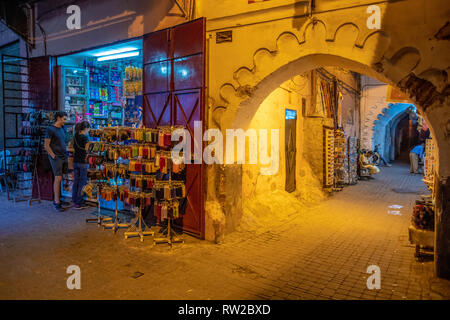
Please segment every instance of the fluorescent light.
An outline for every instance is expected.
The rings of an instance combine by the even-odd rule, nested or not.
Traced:
[[[97,58],[97,61],[103,61],[117,59],[129,57],[139,56],[140,52],[138,51],[135,51],[131,52],[117,54],[114,54]]]
[[[132,51],[138,50],[138,48],[132,47],[123,47],[125,48],[114,49],[94,54],[95,57],[110,55],[115,54]]]

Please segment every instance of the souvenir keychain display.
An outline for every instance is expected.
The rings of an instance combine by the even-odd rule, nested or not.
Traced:
[[[112,228],[114,232],[121,227],[128,227],[124,234],[125,238],[139,237],[142,242],[146,236],[155,234],[145,222],[142,214],[145,209],[152,209],[157,221],[162,224],[167,221],[166,237],[154,239],[154,243],[165,243],[171,244],[184,241],[173,236],[172,220],[181,217],[180,201],[186,197],[184,177],[182,174],[185,164],[175,164],[172,160],[171,149],[172,145],[171,134],[174,127],[166,127],[155,129],[120,127],[108,127],[103,129],[91,130],[91,136],[101,140],[90,142],[86,145],[90,167],[88,174],[91,180],[100,180],[97,191],[98,199],[103,199],[107,201],[116,201],[115,221],[110,223],[102,223],[101,218],[97,219],[104,228]],[[121,224],[117,216],[117,201],[121,201],[132,207],[136,216],[130,224]],[[126,180],[126,184],[119,185],[118,179]],[[181,176],[181,180],[174,180]]]
[[[98,212],[97,218],[90,218],[86,219],[86,223],[93,223],[93,222],[97,223],[97,226],[100,227],[103,223],[104,222],[108,221],[112,221],[112,217],[102,216],[101,214],[100,197],[102,186],[103,184],[99,182],[89,182],[88,184],[83,187],[82,192],[92,198],[96,196],[97,200],[97,204]],[[99,176],[95,176],[96,179]]]
[[[107,179],[103,173],[108,165],[105,162],[109,155],[107,146],[104,142],[107,136],[102,134],[107,132],[111,134],[111,130],[105,130],[110,128],[106,128],[103,130],[97,130],[93,129],[90,131],[90,135],[95,138],[100,138],[101,141],[89,142],[86,144],[87,160],[90,167],[87,174],[90,181],[83,189],[83,192],[91,198],[96,196],[97,200],[98,213],[97,218],[86,219],[86,223],[96,222],[98,227],[108,225],[114,220],[110,217],[101,215],[101,198],[106,196],[105,188],[107,191],[110,186],[109,186],[106,179]],[[116,209],[117,207],[117,200],[116,202]]]
[[[120,222],[118,215],[118,207],[119,193],[118,178],[127,179],[128,177],[127,166],[123,164],[119,163],[120,151],[122,146],[118,143],[128,140],[130,133],[128,128],[116,127],[112,128],[105,128],[102,130],[101,138],[105,141],[113,144],[103,144],[102,150],[103,148],[105,162],[102,171],[103,177],[109,181],[113,179],[114,183],[112,186],[107,187],[102,195],[102,199],[106,201],[115,201],[115,211],[114,222],[103,224],[103,229],[111,228],[114,233],[120,228],[128,228],[129,224]]]
[[[159,221],[167,220],[166,237],[154,238],[154,244],[168,243],[171,247],[173,243],[181,243],[185,241],[181,238],[175,237],[172,228],[173,219],[176,219],[180,217],[180,208],[179,199],[186,196],[185,186],[184,182],[174,181],[171,180],[171,171],[169,174],[169,181],[164,181],[156,182],[154,187],[155,201],[154,207],[155,215]]]
[[[136,215],[127,231],[124,232],[125,239],[132,237],[139,237],[141,242],[143,241],[145,236],[154,236],[154,232],[150,231],[150,227],[145,223],[142,212],[145,208],[150,207],[153,203],[153,189],[158,169],[156,165],[157,146],[158,130],[150,129],[136,128],[131,131],[130,139],[137,141],[130,145],[129,149],[121,152],[128,157],[129,161],[128,166],[128,172],[130,173],[129,186],[129,190],[127,199],[127,203],[132,206]]]

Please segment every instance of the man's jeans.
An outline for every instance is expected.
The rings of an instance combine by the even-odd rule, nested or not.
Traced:
[[[416,153],[410,152],[409,157],[410,155],[410,173],[418,173],[418,163],[419,159],[417,154]]]
[[[81,196],[81,192],[83,188],[87,183],[87,174],[88,164],[78,163],[73,163],[74,170],[73,173],[72,199],[72,202],[77,205],[81,205],[83,201],[83,197]]]

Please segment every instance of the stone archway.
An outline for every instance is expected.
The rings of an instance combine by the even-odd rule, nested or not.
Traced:
[[[233,81],[222,84],[219,90],[221,105],[215,106],[211,119],[221,128],[245,128],[263,100],[281,83],[301,73],[323,66],[338,66],[367,75],[397,87],[409,95],[424,115],[437,142],[440,162],[439,171],[441,176],[450,176],[450,164],[445,160],[450,158],[450,100],[446,90],[438,91],[438,87],[430,81],[417,77],[414,73],[422,61],[418,50],[411,47],[399,48],[389,59],[384,55],[392,49],[390,37],[383,31],[376,31],[371,33],[363,32],[353,23],[344,23],[331,33],[324,21],[313,20],[303,26],[300,32],[290,31],[283,32],[274,40],[275,49],[260,48],[253,53],[253,66],[242,66],[233,72]],[[411,63],[411,56],[415,57],[415,63]],[[433,73],[429,69],[425,74]],[[442,87],[442,78],[438,85]]]
[[[383,108],[382,113],[378,115],[376,120],[373,122],[372,133],[372,149],[374,149],[376,145],[380,144],[380,148],[379,151],[384,158],[389,161],[393,159],[392,154],[392,150],[387,148],[386,144],[391,144],[391,128],[395,128],[395,121],[398,117],[402,115],[411,104],[401,103],[390,103],[387,108]]]
[[[411,30],[404,30],[405,25],[400,25],[397,18],[408,5],[408,12],[415,10],[420,17],[425,14],[420,2],[416,1],[411,3],[389,4],[380,4],[383,8],[383,29],[374,31],[366,28],[366,15],[356,9],[350,9],[342,16],[327,13],[319,14],[312,18],[302,19],[292,18],[291,24],[280,23],[270,29],[257,31],[261,37],[257,38],[252,33],[252,28],[246,28],[247,36],[241,44],[243,49],[235,52],[223,50],[223,55],[228,54],[226,62],[221,60],[222,68],[235,67],[224,82],[218,74],[213,77],[215,84],[211,86],[209,106],[212,111],[209,115],[209,126],[217,126],[222,130],[229,128],[246,128],[262,101],[280,84],[296,75],[322,66],[337,66],[367,75],[397,87],[408,95],[424,116],[436,141],[438,149],[438,166],[437,173],[443,186],[450,174],[450,103],[447,74],[448,60],[444,54],[436,58],[434,52],[448,52],[449,44],[429,37],[434,34],[446,23],[446,17],[437,10],[433,12],[437,19],[427,25],[430,31],[417,23],[417,16],[406,17],[407,23]],[[239,223],[242,202],[240,191],[242,169],[238,164],[219,168],[211,169],[210,176],[218,182],[208,185],[208,199],[213,202],[220,198],[226,218],[232,226]],[[450,229],[438,227],[438,252],[443,252],[436,258],[444,260],[437,274],[450,276]],[[450,219],[445,198],[439,202],[442,206],[438,211],[444,212],[442,224]],[[221,190],[234,190],[228,194],[220,195]],[[443,188],[444,195],[447,189]]]

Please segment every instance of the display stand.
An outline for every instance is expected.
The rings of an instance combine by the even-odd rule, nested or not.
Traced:
[[[119,192],[117,182],[117,176],[115,176],[116,200],[115,198],[115,216],[114,221],[113,223],[103,224],[103,228],[104,230],[107,228],[111,228],[114,234],[115,234],[118,229],[123,228],[128,228],[130,225],[126,223],[120,223],[120,219],[118,217],[118,204]],[[117,161],[115,161],[115,164],[117,168]]]
[[[172,222],[172,218],[168,217],[167,228],[167,236],[165,237],[159,238],[155,238],[154,240],[154,244],[158,244],[165,243],[170,244],[168,245],[172,247],[173,242],[174,243],[184,243],[184,239],[178,237],[174,237],[174,232],[171,227]]]
[[[100,227],[103,223],[103,221],[112,221],[112,218],[110,217],[106,217],[101,215],[100,198],[100,192],[97,192],[97,202],[98,212],[98,216],[99,217],[95,218],[86,219],[86,223],[91,223],[96,222],[98,227]]]
[[[171,248],[173,243],[184,243],[184,241],[182,238],[174,237],[174,232],[171,227],[172,222],[172,218],[168,215],[167,224],[167,228],[163,230],[162,234],[163,233],[167,230],[167,235],[166,237],[156,238],[154,240],[154,244],[158,244],[167,243]],[[169,184],[171,183],[172,179],[172,174],[170,171],[169,176]]]
[[[120,223],[120,219],[118,217],[118,192],[117,181],[116,184],[116,192],[117,194],[115,202],[115,215],[114,222],[106,224],[103,224],[103,229],[110,228],[112,229],[113,233],[116,233],[117,230],[121,228],[128,228],[130,225],[126,223]]]
[[[130,237],[135,237],[139,236],[140,237],[140,241],[143,242],[144,240],[144,236],[154,236],[154,232],[148,230],[150,229],[146,224],[142,216],[142,210],[139,206],[137,215],[134,223],[131,224],[126,232],[124,234],[126,240]],[[143,226],[145,226],[145,230],[144,231]],[[136,227],[136,223],[138,224]]]

